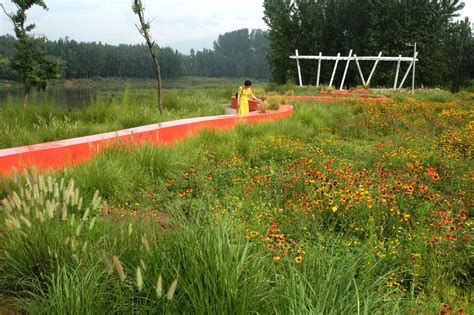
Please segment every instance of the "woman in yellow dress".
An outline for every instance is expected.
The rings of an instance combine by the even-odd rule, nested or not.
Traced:
[[[252,85],[251,81],[247,80],[246,80],[243,87],[241,86],[239,89],[237,100],[238,104],[237,113],[239,115],[247,115],[249,112],[249,97],[254,100],[261,102],[261,100],[257,98],[256,98],[251,89],[251,85]]]

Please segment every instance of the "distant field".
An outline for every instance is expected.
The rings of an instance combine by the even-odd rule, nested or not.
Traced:
[[[87,88],[107,90],[118,89],[128,87],[133,89],[150,88],[156,88],[156,80],[151,78],[150,79],[140,78],[92,78],[90,79],[80,79],[64,80],[64,79],[52,81],[50,83],[50,88],[59,88],[63,87],[68,88]],[[169,79],[163,80],[163,88],[168,89],[198,88],[202,87],[206,88],[230,85],[242,85],[247,78],[218,78],[196,77],[182,77],[175,79]],[[12,81],[8,81],[8,84],[16,88],[20,88],[22,87],[21,83]],[[4,90],[7,81],[0,80],[0,90]],[[250,79],[256,83],[262,83],[260,80]]]

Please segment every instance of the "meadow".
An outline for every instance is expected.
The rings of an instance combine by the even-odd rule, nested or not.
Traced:
[[[393,100],[385,103],[365,102],[296,102],[293,117],[277,122],[238,126],[233,132],[206,131],[172,147],[111,147],[88,163],[48,174],[38,174],[33,170],[18,173],[11,179],[0,179],[0,252],[0,303],[8,309],[51,314],[78,313],[182,313],[240,314],[244,313],[309,314],[379,314],[434,313],[473,314],[474,247],[472,238],[473,154],[474,125],[473,94],[466,93],[454,95],[444,92],[421,92],[413,97],[408,94],[391,95]],[[174,90],[179,116],[218,113],[222,108],[209,105],[232,94],[230,87],[192,91]],[[88,122],[113,123],[133,110],[124,99],[131,94],[134,105],[141,96],[139,92],[125,92],[111,105],[116,115],[111,121],[90,114],[83,124],[91,132],[103,130]],[[137,114],[133,123],[121,122],[116,128],[146,123],[147,119],[173,119],[170,112],[162,117]],[[267,92],[289,94],[288,87],[271,87]],[[210,104],[197,109],[192,103],[204,99]],[[30,141],[33,133],[28,133],[22,143]],[[13,143],[18,130],[4,146]],[[295,94],[311,93],[293,88]],[[68,112],[59,117],[75,117]],[[86,107],[78,116],[88,112]]]
[[[160,115],[156,102],[155,81],[148,79],[101,78],[72,80],[67,81],[61,80],[53,81],[46,92],[33,92],[27,106],[23,106],[22,89],[17,83],[10,88],[2,88],[3,84],[0,80],[0,149],[96,134],[178,119],[225,114],[225,104],[230,103],[230,99],[244,79],[186,77],[174,80],[168,80],[164,83],[163,104],[165,112]]]

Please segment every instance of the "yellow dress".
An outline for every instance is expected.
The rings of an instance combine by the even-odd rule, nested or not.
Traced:
[[[251,97],[255,97],[250,87],[246,89],[245,89],[241,86],[238,93],[239,97],[239,106],[237,112],[238,115],[247,115],[249,112],[249,105],[248,98]]]

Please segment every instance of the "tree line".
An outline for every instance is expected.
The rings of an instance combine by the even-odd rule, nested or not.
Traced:
[[[214,48],[195,52],[191,50],[189,54],[183,54],[169,47],[158,47],[158,55],[162,75],[164,79],[181,77],[186,75],[216,77],[249,77],[263,79],[268,79],[270,74],[266,59],[266,52],[269,45],[265,32],[261,30],[254,30],[242,29],[220,35],[214,43]],[[78,42],[72,39],[67,38],[57,40],[37,39],[47,52],[49,56],[54,58],[60,63],[62,76],[67,79],[102,77],[155,78],[155,69],[149,54],[148,47],[144,44],[126,45],[128,44],[112,45],[94,42]],[[0,36],[0,79],[18,80],[19,76],[11,67],[13,58],[18,51],[15,46],[17,39],[9,35]]]
[[[362,0],[264,0],[264,19],[269,28],[268,36],[271,43],[268,53],[272,76],[275,81],[283,83],[289,79],[296,80],[296,62],[287,58],[295,53],[295,49],[299,49],[299,54],[316,55],[321,52],[325,55],[347,55],[352,48],[358,56],[374,56],[381,50],[385,56],[413,55],[413,48],[407,44],[417,42],[420,60],[417,64],[417,86],[442,86],[457,90],[464,85],[467,80],[474,77],[474,44],[469,19],[455,21],[464,6],[463,0],[398,0],[384,1]],[[392,86],[396,67],[395,63],[380,63],[372,85]],[[317,66],[314,61],[302,61],[303,80],[305,84],[316,84]],[[362,84],[356,67],[352,63],[346,81],[350,85]],[[322,82],[329,82],[334,62],[325,61],[322,70]],[[364,73],[369,73],[373,63],[362,63]],[[340,66],[337,78],[341,79],[344,66]]]

